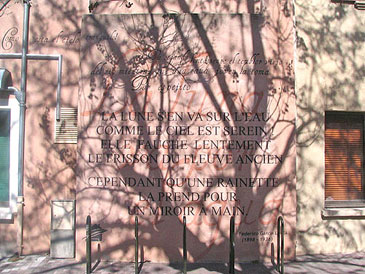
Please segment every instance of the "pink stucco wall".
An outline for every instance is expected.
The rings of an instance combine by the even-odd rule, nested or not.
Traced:
[[[286,220],[287,256],[294,257],[295,221],[295,102],[293,72],[293,31],[288,25],[270,28],[275,21],[260,14],[227,15],[170,15],[125,14],[121,15],[91,15],[83,17],[81,37],[81,81],[79,101],[79,125],[77,195],[77,221],[82,224],[88,214],[107,231],[104,235],[103,255],[115,259],[134,260],[134,215],[139,216],[140,243],[146,261],[179,261],[182,255],[182,217],[187,217],[189,261],[224,261],[228,251],[230,218],[236,210],[237,260],[269,259],[271,255],[271,244],[275,241],[276,219],[280,213]],[[236,145],[214,147],[211,142],[252,142],[245,149]],[[174,141],[176,144],[162,147],[150,146],[150,142]],[[242,179],[255,181],[246,186],[233,183]],[[83,227],[77,232],[77,243],[82,242],[83,232]],[[80,257],[84,256],[84,247],[81,243],[76,251]],[[256,163],[246,162],[246,154],[257,159]],[[253,113],[258,116],[247,118]],[[283,42],[274,45],[275,40]],[[274,6],[272,16],[276,16]]]
[[[269,258],[274,237],[261,238],[252,235],[255,231],[269,236],[275,229],[274,218],[281,212],[287,222],[288,256],[294,256],[295,220],[295,156],[294,133],[295,103],[293,89],[293,33],[291,8],[278,1],[263,1],[263,7],[251,1],[150,1],[151,5],[146,7],[145,1],[123,1],[100,5],[93,10],[94,16],[85,17],[82,24],[82,15],[88,13],[87,1],[33,1],[30,22],[30,53],[63,54],[63,65],[61,106],[79,107],[79,146],[54,144],[53,139],[57,76],[57,64],[53,61],[29,61],[27,99],[24,182],[25,210],[24,252],[29,253],[48,252],[50,243],[50,201],[56,199],[77,199],[77,256],[83,258],[84,223],[87,214],[91,214],[94,222],[100,223],[107,229],[102,246],[105,257],[131,260],[133,255],[133,216],[128,214],[128,207],[142,203],[157,205],[172,205],[161,201],[141,201],[149,196],[172,191],[163,185],[158,188],[118,188],[87,185],[91,177],[121,177],[150,178],[165,177],[213,178],[214,183],[223,178],[247,177],[277,178],[275,187],[241,189],[215,186],[209,189],[192,189],[197,193],[207,192],[230,193],[235,197],[226,205],[229,209],[224,216],[188,216],[189,261],[225,260],[228,248],[229,211],[238,203],[247,215],[238,215],[236,219],[237,243],[242,253],[237,257],[241,260]],[[120,121],[103,122],[99,112],[141,111],[142,109],[156,116],[160,109],[174,113],[181,112],[188,119],[187,112],[197,112],[201,114],[223,112],[227,113],[257,111],[264,114],[269,120],[253,122],[249,124],[270,130],[268,149],[272,155],[282,156],[283,162],[258,166],[230,164],[220,165],[190,164],[186,162],[171,165],[165,164],[150,166],[142,164],[119,166],[104,163],[98,164],[89,159],[89,155],[101,154],[100,139],[107,139],[94,129],[102,124],[125,125]],[[143,35],[149,44],[155,39],[151,24],[156,24],[160,30],[169,24],[165,38],[158,32],[159,41],[171,43],[171,47],[161,46],[167,57],[186,51],[187,46],[196,49],[194,59],[199,60],[215,55],[217,59],[226,59],[220,66],[232,61],[229,67],[223,66],[220,75],[213,75],[218,67],[207,65],[206,83],[202,84],[203,80],[188,74],[189,82],[180,75],[152,79],[148,91],[131,93],[128,76],[118,77],[105,73],[91,75],[91,71],[102,61],[111,71],[130,67],[141,49],[135,45]],[[181,238],[181,216],[152,215],[141,216],[141,243],[144,248],[145,258],[156,261],[175,261],[181,258],[181,243],[176,240]],[[12,2],[0,17],[1,53],[21,52],[22,4]],[[195,21],[185,14],[178,20],[155,14],[153,23],[148,15],[99,16],[98,13],[140,13],[149,11],[159,13],[169,11],[224,13],[244,12],[244,16],[216,15],[201,16]],[[12,71],[15,85],[20,83],[20,61],[0,60],[0,64]],[[15,224],[0,224],[1,234],[1,241],[15,241]],[[191,126],[217,126],[248,126],[244,122],[236,121],[211,123],[203,119]],[[199,139],[213,140],[222,138],[215,135],[205,136],[194,133],[190,136],[179,136],[189,143]],[[251,58],[259,63],[247,65],[249,72],[238,61]],[[197,149],[176,149],[176,154],[197,153]],[[103,32],[109,33],[111,38],[102,42],[97,36]],[[166,88],[170,83],[170,92],[158,92],[163,82]],[[106,52],[114,52],[117,62],[112,63]],[[209,209],[213,206],[212,202],[223,202],[206,200],[203,205]],[[256,76],[252,70],[257,68],[266,73]],[[143,125],[154,127],[159,125],[156,120]],[[253,134],[252,139],[263,141],[262,136]],[[151,63],[140,64],[142,68],[149,70]],[[160,155],[170,155],[166,151],[157,150]],[[232,153],[236,158],[241,153],[235,149]],[[186,127],[188,120],[178,122]],[[157,67],[161,64],[161,60],[153,63]],[[133,149],[122,148],[118,153]],[[194,210],[202,206],[196,202]],[[140,23],[134,26],[132,20],[136,20]],[[176,41],[167,41],[173,36]],[[182,29],[175,26],[178,21]],[[86,36],[94,34],[95,39]],[[129,8],[127,2],[134,3]],[[162,126],[168,125],[164,119]],[[256,150],[254,154],[264,154]],[[185,67],[193,66],[189,63]]]

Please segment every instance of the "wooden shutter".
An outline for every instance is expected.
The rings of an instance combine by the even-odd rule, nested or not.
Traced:
[[[0,109],[0,206],[7,206],[9,199],[9,179],[10,157],[10,109]]]
[[[363,199],[363,189],[362,185],[363,169],[363,118],[362,114],[334,113],[326,113],[325,144],[325,197],[326,201],[330,200],[338,201],[359,200]]]

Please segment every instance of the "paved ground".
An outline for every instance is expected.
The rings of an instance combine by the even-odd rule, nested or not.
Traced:
[[[314,255],[298,256],[296,261],[288,262],[285,265],[285,273],[315,273],[313,274],[328,273],[338,274],[345,273],[365,273],[365,252],[360,253],[325,255]],[[48,256],[36,255],[20,257],[18,260],[14,258],[4,258],[0,259],[0,273],[18,274],[37,273],[76,274],[85,273],[85,264],[69,259],[52,259]],[[140,266],[140,274],[174,274],[181,273],[182,265],[176,264],[169,264],[145,263]],[[133,263],[107,262],[100,262],[92,273],[135,273]],[[235,265],[235,274],[278,273],[271,263],[264,264],[260,263],[243,263]],[[227,265],[223,264],[188,264],[188,274],[205,274],[228,273]]]

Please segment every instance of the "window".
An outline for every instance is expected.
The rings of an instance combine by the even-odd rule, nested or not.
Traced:
[[[365,206],[364,199],[364,146],[364,119],[365,113],[347,112],[340,112],[328,111],[325,115],[325,207],[360,207]]]
[[[0,109],[0,207],[9,207],[9,184],[10,162],[10,109]]]
[[[19,135],[19,103],[13,95],[3,96],[3,93],[0,97],[0,220],[5,219],[12,219],[12,215],[16,210],[16,202],[18,191],[18,157]]]

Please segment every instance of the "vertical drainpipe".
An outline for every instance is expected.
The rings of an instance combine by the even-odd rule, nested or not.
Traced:
[[[23,32],[22,48],[21,71],[21,89],[18,98],[20,108],[19,125],[19,144],[18,167],[18,195],[17,206],[18,234],[18,254],[22,256],[23,250],[23,235],[24,215],[23,217],[24,209],[24,195],[23,191],[24,169],[24,144],[25,120],[26,98],[27,69],[27,60],[29,33],[29,22],[30,0],[24,0]]]

